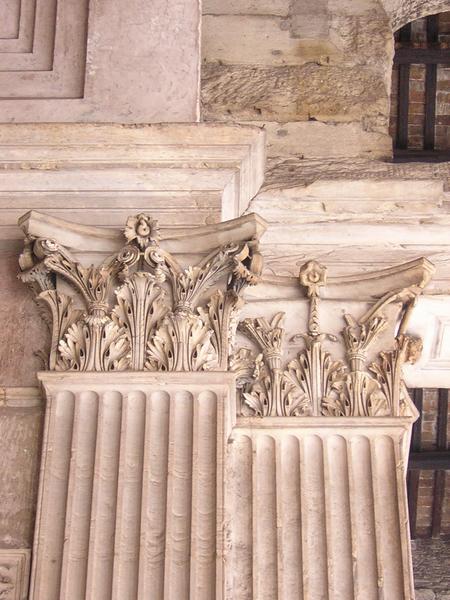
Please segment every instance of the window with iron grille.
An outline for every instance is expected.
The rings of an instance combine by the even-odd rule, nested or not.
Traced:
[[[394,142],[394,155],[397,160],[450,160],[450,11],[419,19],[406,25],[396,32],[395,37],[396,46],[392,82],[390,131]]]

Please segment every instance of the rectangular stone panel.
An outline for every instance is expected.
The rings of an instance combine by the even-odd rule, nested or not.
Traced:
[[[0,5],[0,23],[4,30],[0,29],[0,122],[186,122],[199,120],[199,31],[200,9],[198,0],[177,0],[168,4],[164,1],[122,0],[114,2],[106,11],[101,0],[48,0],[41,2],[22,0],[20,7],[10,0]],[[11,38],[17,29],[17,38]]]
[[[30,560],[30,549],[0,549],[0,598],[3,600],[27,600],[28,590],[28,584]]]
[[[27,54],[31,56],[33,41],[33,31],[35,19],[36,0],[10,0],[10,6],[14,5],[18,8],[18,12],[15,11],[11,12],[9,8],[3,8],[4,13],[9,15],[10,20],[13,13],[18,16],[15,27],[16,35],[13,37],[5,37],[0,34],[0,53],[8,53]]]
[[[12,39],[17,38],[19,30],[20,14],[20,8],[21,0],[3,0],[2,5],[2,13],[3,11],[2,19],[0,23],[0,39]]]

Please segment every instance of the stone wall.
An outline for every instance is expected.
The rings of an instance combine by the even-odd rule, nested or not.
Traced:
[[[250,122],[265,126],[268,133],[268,155],[296,154],[308,157],[335,155],[381,157],[390,156],[391,141],[388,135],[390,69],[393,53],[393,35],[386,13],[378,0],[359,0],[355,2],[317,2],[308,4],[302,1],[255,2],[251,0],[225,3],[216,0],[205,0],[203,7],[203,26],[202,113],[205,120]]]
[[[405,23],[422,16],[448,10],[450,6],[449,0],[374,0],[338,1],[306,3],[302,0],[231,1],[205,0],[203,4],[202,39],[202,117],[206,120],[249,122],[264,126],[268,133],[268,156],[297,155],[308,158],[336,156],[383,158],[391,156],[391,139],[389,135],[389,123],[393,42],[393,32]],[[437,142],[439,149],[446,143],[447,131],[446,101],[448,69],[440,69],[438,92],[437,128]],[[411,135],[415,136],[422,126],[421,106],[423,91],[422,75],[417,73],[410,92],[417,97],[417,110],[412,110]],[[441,23],[442,38],[447,29],[447,21]],[[396,102],[394,73],[393,107]],[[413,148],[419,144],[419,139],[413,139]],[[395,129],[395,119],[391,124],[391,134]],[[418,35],[421,26],[419,22],[416,28]]]
[[[450,9],[450,4],[449,0],[381,0],[383,5],[392,25],[394,31],[398,29],[407,23],[422,17],[446,11]]]
[[[415,576],[416,596],[416,600],[450,600],[450,573],[448,567],[450,563],[450,544],[441,540],[427,540],[416,539],[412,543],[414,572]]]

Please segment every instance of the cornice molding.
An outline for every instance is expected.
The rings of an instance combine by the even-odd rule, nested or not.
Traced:
[[[108,227],[119,226],[129,213],[142,211],[151,205],[155,217],[166,226],[170,226],[174,235],[186,224],[196,226],[236,218],[243,214],[263,183],[265,163],[265,133],[261,127],[199,123],[195,124],[150,124],[137,126],[113,124],[0,124],[0,249],[15,250],[20,236],[16,223],[18,217],[27,210],[45,210],[50,216],[74,218],[82,223]]]
[[[32,408],[41,407],[43,403],[42,400],[42,391],[37,387],[0,387],[0,407],[13,408]]]
[[[18,219],[18,224],[27,238],[50,238],[55,240],[78,255],[92,253],[111,254],[120,250],[123,246],[123,230],[83,225],[33,210],[26,213]],[[204,254],[213,251],[219,244],[238,243],[245,239],[260,239],[267,228],[267,224],[258,214],[252,213],[238,218],[216,224],[174,231],[169,228],[160,228],[160,239],[166,251],[175,254],[192,254],[193,247],[196,254]]]

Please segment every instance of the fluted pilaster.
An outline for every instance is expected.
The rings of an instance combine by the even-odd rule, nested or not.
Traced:
[[[30,600],[258,600],[409,600],[413,597],[405,484],[405,461],[412,417],[345,418],[321,417],[239,417],[235,423],[234,376],[224,373],[173,373],[169,374],[125,373],[42,374],[48,401]]]
[[[115,600],[124,599],[181,600],[185,599],[208,600],[221,597],[221,582],[218,578],[222,553],[221,524],[218,520],[218,508],[223,506],[222,491],[223,447],[234,412],[234,377],[223,373],[153,375],[149,374],[52,374],[41,375],[48,401],[31,591],[31,600]]]
[[[409,548],[405,478],[406,444],[409,424],[407,418],[365,419],[250,419],[242,419],[233,432],[229,446],[226,501],[227,527],[227,565],[226,596],[227,600],[354,600],[409,600],[413,597],[412,576]]]

